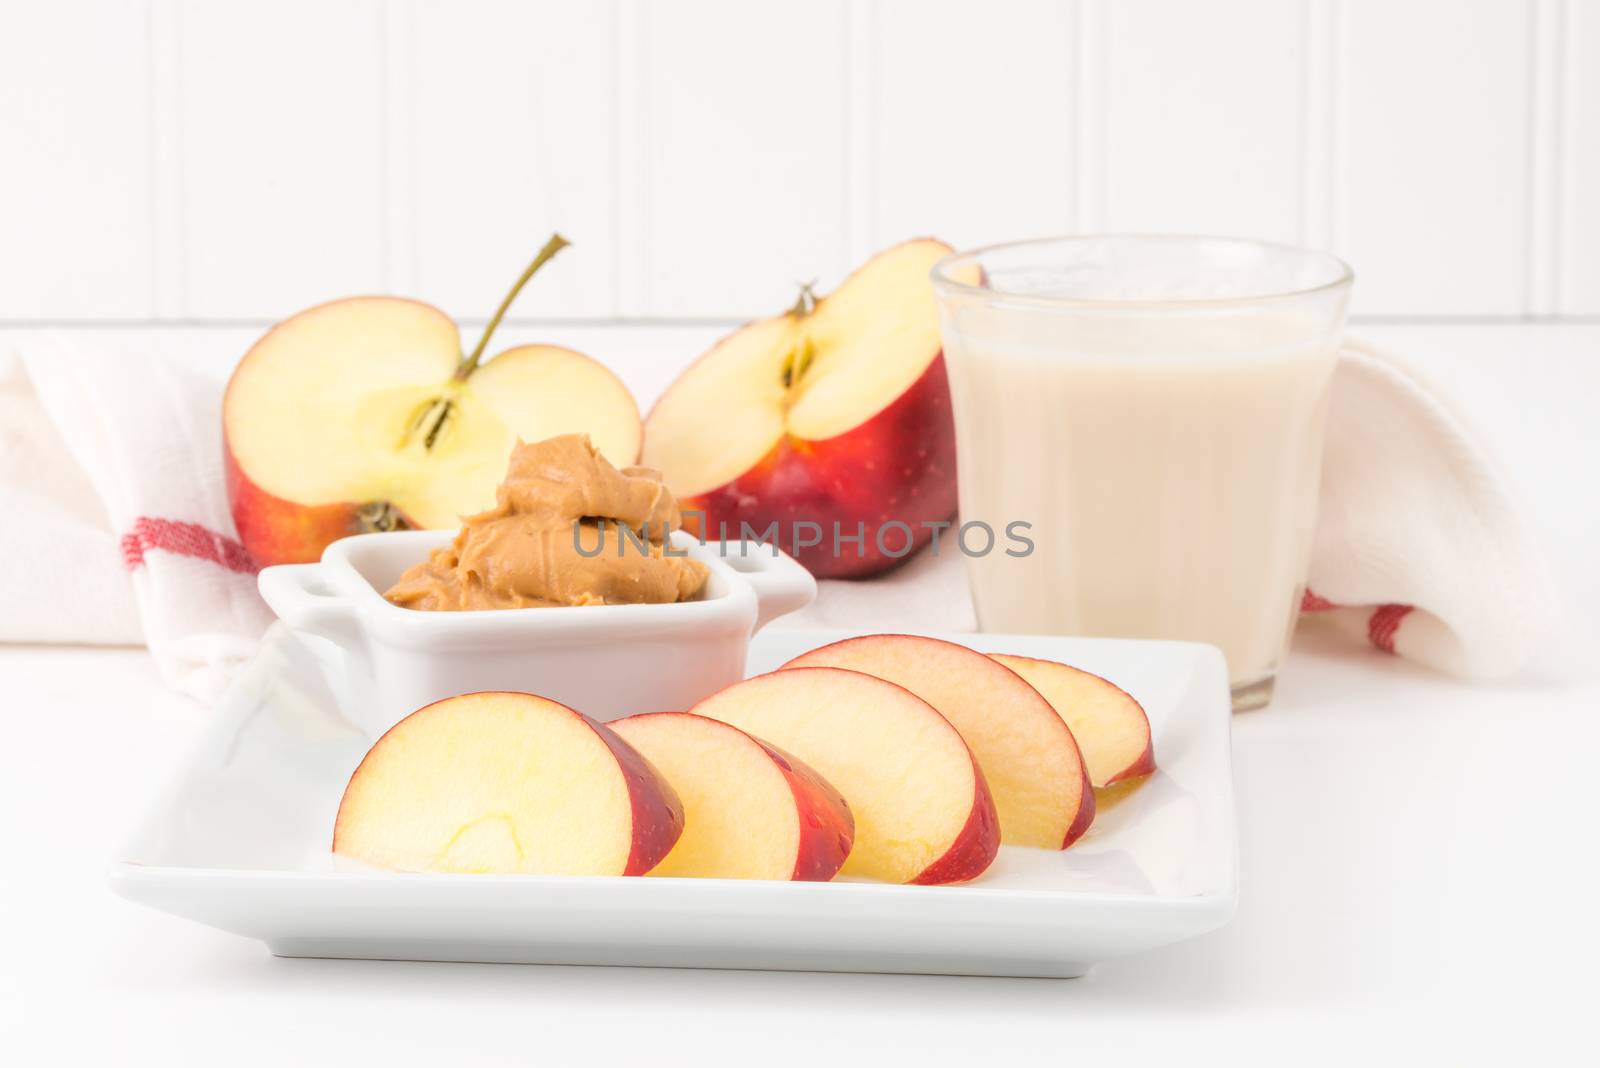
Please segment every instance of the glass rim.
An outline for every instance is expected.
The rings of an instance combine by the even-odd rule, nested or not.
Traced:
[[[937,291],[1056,309],[1097,309],[1117,311],[1148,310],[1182,311],[1254,306],[1259,304],[1304,298],[1350,286],[1356,275],[1347,262],[1328,252],[1285,243],[1221,235],[1172,233],[1105,232],[1059,235],[995,243],[949,254],[936,262],[928,275]],[[1170,244],[1216,242],[1280,253],[1286,252],[1321,259],[1335,267],[1335,277],[1329,281],[1302,288],[1271,291],[1244,297],[1118,299],[1048,296],[957,281],[950,273],[958,263],[980,260],[982,256],[1023,248],[1082,243],[1096,241],[1134,241]]]

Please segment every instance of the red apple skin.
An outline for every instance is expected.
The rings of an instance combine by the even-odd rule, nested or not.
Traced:
[[[274,496],[253,483],[243,471],[225,443],[225,475],[227,494],[239,539],[258,568],[279,564],[316,562],[327,544],[346,536],[372,532],[376,528],[361,519],[361,504],[344,502],[325,505],[303,505]],[[391,512],[397,522],[387,529],[406,529],[413,525],[397,512]]]
[[[1100,788],[1104,789],[1118,783],[1142,777],[1151,774],[1157,770],[1157,766],[1154,755],[1153,739],[1147,733],[1146,746],[1139,756],[1128,766],[1110,777]],[[1073,668],[1083,674],[1092,676],[1112,687],[1121,690],[1116,684],[1103,677],[1079,668]],[[1018,657],[1018,659],[1036,659],[1038,658]]]
[[[1076,842],[1089,828],[1093,822],[1096,811],[1096,800],[1093,786],[1087,773],[1082,776],[1082,788],[1079,807],[1075,819],[1066,831],[1060,849],[1066,849]]]
[[[223,434],[226,490],[238,537],[258,568],[278,564],[316,562],[327,545],[345,536],[373,532],[379,528],[361,519],[364,502],[342,502],[315,506],[296,503],[271,494],[254,484],[239,464],[228,441],[227,416],[229,398],[238,374],[237,369],[225,390],[223,405]],[[287,322],[342,304],[360,301],[398,301],[404,298],[367,296],[322,302],[272,326],[240,361],[241,367],[255,356],[262,344]],[[442,310],[419,301],[404,300],[427,309],[454,328],[454,323]],[[408,529],[416,525],[393,511],[396,522],[381,529]]]
[[[800,839],[791,881],[830,881],[844,864],[854,843],[854,818],[843,796],[813,768],[775,746],[757,739],[753,739],[768,753],[783,772],[795,799],[800,829]]]
[[[726,485],[680,502],[685,511],[704,511],[704,537],[738,539],[743,522],[759,534],[776,520],[781,547],[819,578],[859,578],[897,567],[933,538],[934,530],[922,525],[950,520],[957,509],[956,447],[949,389],[942,351],[906,391],[868,420],[836,437],[812,441],[785,436],[757,465]],[[911,527],[910,549],[897,557],[879,551],[876,535],[882,525],[898,519]],[[796,549],[794,523],[806,520],[821,525],[822,544]],[[859,555],[854,543],[842,543],[838,557],[832,553],[834,523],[845,536],[856,534],[858,524],[865,523],[865,539]],[[884,533],[885,548],[897,553],[905,546],[905,531],[897,526]]]
[[[642,876],[658,865],[675,845],[684,828],[684,811],[681,801],[663,775],[636,750],[609,728],[581,713],[575,713],[593,729],[612,751],[622,770],[629,794],[633,825],[632,846],[623,874],[627,876]]]
[[[783,774],[794,798],[799,822],[799,841],[791,881],[831,881],[844,864],[854,843],[855,820],[845,799],[833,785],[807,764],[780,748],[745,732],[739,731],[766,752]],[[628,719],[646,719],[658,716],[679,717],[696,715],[688,712],[639,713]],[[735,731],[740,729],[715,721],[711,721]]]
[[[228,439],[227,416],[230,395],[238,378],[237,369],[224,392],[222,427],[227,497],[240,541],[258,567],[280,564],[316,562],[327,545],[346,536],[398,529],[417,529],[420,525],[386,501],[356,501],[311,506],[279,498],[254,484],[235,457]],[[362,303],[398,303],[421,308],[457,331],[454,321],[436,306],[408,298],[373,295],[333,300],[314,305],[274,325],[256,342],[239,363],[241,368],[258,355],[263,344],[287,323],[340,306]]]
[[[1000,843],[1000,828],[996,806],[981,771],[974,758],[973,769],[977,796],[966,823],[945,853],[908,882],[917,885],[937,885],[968,881],[977,877],[987,870],[997,856]]]
[[[1126,769],[1114,775],[1106,781],[1106,786],[1148,775],[1154,772],[1157,767],[1154,756],[1153,742],[1147,742],[1146,748],[1138,759]]]

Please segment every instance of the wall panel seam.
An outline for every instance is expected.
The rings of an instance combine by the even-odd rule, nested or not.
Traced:
[[[411,293],[417,286],[416,223],[417,219],[415,135],[416,100],[415,26],[416,14],[414,0],[388,0],[379,4],[378,18],[380,85],[379,167],[384,225],[382,259],[384,284],[392,292]]]
[[[1323,42],[1322,52],[1327,81],[1324,95],[1326,110],[1322,168],[1324,195],[1324,230],[1322,247],[1341,253],[1348,245],[1348,199],[1349,175],[1346,148],[1348,142],[1346,126],[1348,111],[1345,95],[1349,74],[1348,70],[1346,9],[1342,0],[1324,0],[1328,13],[1321,19]]]
[[[1564,14],[1562,0],[1539,0],[1528,8],[1527,75],[1526,188],[1524,200],[1524,314],[1538,318],[1555,313],[1559,299],[1561,206],[1562,102]]]
[[[1306,247],[1327,248],[1333,243],[1330,227],[1332,110],[1334,89],[1329,26],[1330,11],[1325,0],[1301,0],[1300,17],[1301,73],[1298,142],[1299,151],[1298,170],[1300,179],[1297,240]]]
[[[840,275],[867,258],[880,239],[877,233],[876,200],[878,180],[878,128],[877,89],[882,64],[880,22],[882,9],[879,0],[858,0],[847,5],[843,27],[845,90],[843,94],[843,208]]]
[[[643,0],[615,0],[612,11],[613,29],[613,105],[612,109],[613,223],[613,313],[620,319],[644,316],[649,312],[650,297],[646,265],[652,261],[649,186],[650,165],[648,139],[651,123],[647,95],[649,71],[648,21]]]
[[[150,254],[149,305],[151,317],[157,320],[182,316],[187,310],[183,209],[185,190],[182,138],[183,97],[181,11],[176,0],[151,0],[147,10],[148,90],[147,95],[150,165]]]
[[[1552,193],[1555,215],[1552,223],[1555,235],[1551,253],[1553,265],[1554,312],[1561,317],[1570,310],[1577,297],[1570,289],[1575,248],[1566,222],[1577,216],[1577,198],[1579,191],[1577,176],[1577,58],[1578,0],[1563,0],[1560,10],[1561,24],[1559,47],[1561,74],[1558,85],[1558,112],[1555,135],[1558,145],[1556,187]]]
[[[381,237],[384,284],[395,293],[410,293],[416,289],[416,124],[416,37],[416,6],[412,0],[390,0],[379,4],[379,108],[382,112],[378,130],[379,174],[382,187],[384,230]]]
[[[1076,229],[1080,232],[1101,232],[1106,228],[1107,204],[1108,143],[1113,131],[1108,130],[1109,102],[1106,86],[1106,67],[1110,52],[1108,23],[1109,13],[1103,0],[1078,0],[1075,12],[1078,63],[1077,68],[1074,142],[1077,186]]]

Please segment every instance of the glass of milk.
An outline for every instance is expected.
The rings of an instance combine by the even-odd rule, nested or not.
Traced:
[[[1219,646],[1227,658],[1236,711],[1267,704],[1303,594],[1315,518],[1326,410],[1352,279],[1348,266],[1324,253],[1245,240],[1180,236],[1083,236],[1000,245],[950,256],[933,269],[956,427],[961,522],[984,522],[997,533],[997,549],[966,559],[979,623],[983,630],[1193,640]]]

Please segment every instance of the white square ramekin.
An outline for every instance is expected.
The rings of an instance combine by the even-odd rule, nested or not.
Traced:
[[[328,545],[319,563],[267,567],[259,573],[259,588],[270,607],[296,633],[330,640],[344,652],[351,719],[375,736],[427,703],[464,693],[488,690],[524,691],[548,697],[601,721],[641,712],[681,710],[743,677],[749,637],[769,620],[808,604],[815,597],[816,583],[802,566],[773,548],[750,542],[701,543],[683,532],[673,533],[673,544],[710,568],[703,598],[681,603],[441,612],[400,608],[382,596],[406,569],[455,537],[451,531],[410,531],[353,536]]]

